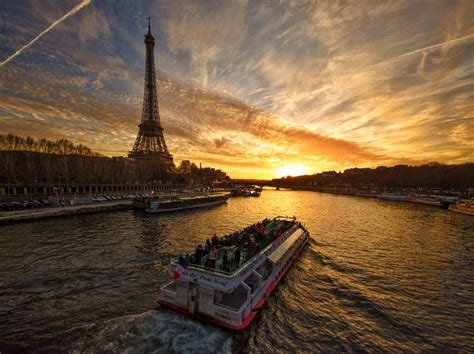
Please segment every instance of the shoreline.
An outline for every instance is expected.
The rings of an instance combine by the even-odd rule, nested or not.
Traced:
[[[89,204],[73,206],[55,207],[44,209],[33,209],[16,211],[0,212],[0,225],[10,224],[19,222],[32,221],[50,218],[77,215],[96,213],[112,211],[127,210],[132,208],[131,200],[122,200],[118,201],[104,203]]]

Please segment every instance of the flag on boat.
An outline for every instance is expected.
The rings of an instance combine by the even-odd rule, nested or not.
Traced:
[[[174,279],[177,280],[180,278],[182,272],[186,269],[188,265],[188,261],[186,261],[181,255],[178,260],[178,265],[175,267],[173,277],[174,275]]]

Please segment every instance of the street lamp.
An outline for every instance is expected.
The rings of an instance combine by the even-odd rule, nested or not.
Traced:
[[[53,194],[57,195],[56,196],[57,202],[57,206],[61,205],[60,204],[59,199],[59,194],[60,188],[57,187],[53,187]]]

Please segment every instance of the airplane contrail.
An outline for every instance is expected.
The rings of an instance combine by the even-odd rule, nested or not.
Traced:
[[[400,55],[393,58],[391,59],[396,59],[408,56],[414,54],[441,48],[446,45],[450,44],[452,45],[457,44],[468,41],[474,39],[474,35],[473,34],[469,34],[462,37],[457,38],[433,45],[422,48],[406,53]]]
[[[84,0],[77,5],[68,12],[63,16],[54,22],[47,28],[40,33],[33,39],[29,42],[23,46],[10,56],[2,62],[0,64],[0,68],[6,64],[22,53],[26,49],[32,45],[38,40],[45,34],[62,22],[82,9],[88,6],[93,0]]]

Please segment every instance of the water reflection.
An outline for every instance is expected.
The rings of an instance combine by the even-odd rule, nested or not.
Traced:
[[[372,350],[376,348],[399,350],[416,350],[473,349],[474,297],[473,218],[439,209],[411,204],[306,192],[264,190],[260,198],[234,198],[224,205],[209,209],[161,215],[127,212],[92,215],[0,227],[0,334],[0,348],[41,348],[64,350],[68,348],[105,350],[108,344],[116,351],[178,350],[188,348],[185,336],[173,344],[169,335],[179,333],[214,338],[210,346],[217,351],[230,347],[249,351],[298,350]],[[222,235],[264,218],[279,215],[296,215],[308,228],[313,238],[248,331],[237,334],[230,334],[157,308],[153,300],[170,256],[192,251],[196,245],[215,233]]]

